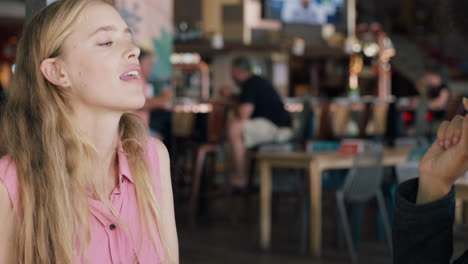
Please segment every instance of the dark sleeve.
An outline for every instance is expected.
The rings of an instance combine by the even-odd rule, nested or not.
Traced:
[[[396,198],[395,213],[393,227],[393,237],[394,263],[402,264],[407,263],[449,263],[452,256],[453,248],[453,230],[455,203],[455,192],[453,187],[448,195],[441,199],[430,203],[419,205],[415,204],[418,187],[418,179],[414,179],[403,183],[398,188]]]
[[[256,93],[256,87],[249,82],[250,83],[246,83],[244,87],[242,87],[242,89],[239,100],[239,103],[248,103],[255,104],[256,100],[255,101]]]

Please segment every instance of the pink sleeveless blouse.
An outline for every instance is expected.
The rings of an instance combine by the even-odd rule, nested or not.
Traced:
[[[91,215],[89,220],[91,236],[91,240],[88,249],[88,255],[89,263],[136,263],[145,264],[162,263],[165,257],[158,230],[156,230],[157,238],[156,244],[157,250],[153,247],[149,234],[143,230],[140,222],[139,211],[134,180],[129,167],[128,160],[121,144],[119,143],[118,154],[119,174],[118,172],[119,183],[112,192],[110,196],[110,200],[120,216],[125,226],[120,226],[119,221],[102,202],[93,199],[89,196],[88,200],[91,211]],[[0,159],[0,179],[6,187],[13,205],[15,212],[18,212],[19,203],[18,182],[15,166],[9,157],[7,156]],[[158,154],[154,139],[150,138],[148,141],[148,146],[145,154],[148,162],[149,172],[153,180],[153,186],[158,202],[161,202],[161,183]],[[84,257],[75,256],[74,263],[85,263]]]

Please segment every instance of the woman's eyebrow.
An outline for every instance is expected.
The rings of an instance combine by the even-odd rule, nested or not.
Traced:
[[[101,32],[103,32],[118,31],[116,27],[111,25],[106,26],[100,27],[89,35],[89,37],[91,37]],[[132,32],[128,27],[124,29],[124,32],[129,34],[132,35],[134,34]]]

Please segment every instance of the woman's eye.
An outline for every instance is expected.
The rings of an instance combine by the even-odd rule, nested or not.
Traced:
[[[109,42],[105,42],[98,45],[100,46],[110,46],[114,43],[111,41],[107,41]]]

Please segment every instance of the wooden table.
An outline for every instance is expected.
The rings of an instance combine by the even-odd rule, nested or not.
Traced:
[[[272,187],[271,172],[272,168],[300,168],[308,170],[309,174],[310,192],[310,210],[311,214],[310,221],[310,248],[312,256],[321,256],[322,222],[322,171],[329,169],[336,169],[351,168],[353,164],[353,156],[348,156],[342,155],[336,152],[310,153],[301,152],[279,153],[260,153],[256,156],[259,162],[261,176],[260,181],[260,241],[262,249],[268,249],[270,245],[271,229],[271,193]],[[405,162],[411,148],[405,147],[389,148],[384,150],[383,162],[384,166],[394,166]]]
[[[460,199],[466,201],[468,201],[468,183],[464,182],[462,183],[457,183],[455,184],[456,194],[456,199]]]
[[[456,196],[455,197],[456,201],[455,212],[455,222],[458,224],[465,224],[467,223],[463,221],[464,207],[464,203],[468,201],[468,182],[466,181],[462,181],[464,182],[459,182],[455,183]]]

